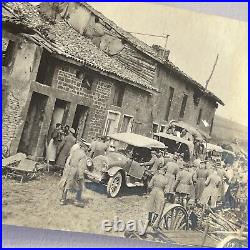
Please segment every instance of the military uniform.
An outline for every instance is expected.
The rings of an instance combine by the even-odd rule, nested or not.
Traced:
[[[205,187],[205,182],[209,174],[207,169],[200,168],[198,169],[197,169],[194,175],[193,179],[195,183],[195,199],[198,200],[200,199],[202,194]]]
[[[200,203],[204,205],[208,205],[210,198],[211,200],[211,208],[215,208],[218,200],[219,190],[219,186],[221,185],[222,181],[220,177],[215,170],[214,172],[210,174],[205,182],[205,186],[206,185],[200,199]]]
[[[160,216],[163,210],[165,202],[164,191],[166,187],[168,184],[168,178],[162,174],[158,174],[154,175],[149,183],[148,187],[152,189],[149,196],[148,201],[148,211],[156,214]]]
[[[229,179],[225,170],[223,169],[225,168],[219,167],[219,169],[217,169],[217,172],[221,179],[222,180],[220,185],[219,188],[219,199],[222,201],[224,201],[225,193],[227,190],[225,190],[225,180],[228,180]]]
[[[70,151],[72,147],[75,143],[76,142],[76,138],[74,137],[72,133],[70,133],[65,137],[64,142],[64,143],[60,151],[56,161],[56,165],[59,166],[64,167],[66,162],[66,160],[70,153]]]
[[[62,198],[62,202],[66,202],[67,191],[76,192],[76,200],[80,201],[81,199],[81,194],[83,190],[84,186],[84,172],[86,168],[86,160],[87,158],[84,149],[80,148],[75,150],[74,150],[66,162],[62,177],[59,183],[59,187],[62,189],[63,193]]]
[[[150,161],[149,162],[141,163],[142,166],[149,166],[149,170],[153,173],[151,174],[155,174],[158,169],[160,169],[160,167],[164,165],[161,164],[164,164],[164,159],[163,161],[159,158],[155,155],[157,154],[152,154],[152,157]]]
[[[167,178],[168,176],[168,184],[166,188],[166,193],[169,193],[174,194],[174,186],[176,179],[177,174],[179,170],[179,165],[175,162],[168,162],[165,167],[166,173]]]
[[[92,147],[91,152],[90,154],[92,158],[94,158],[100,155],[105,155],[106,152],[108,148],[108,146],[105,142],[101,141],[97,141],[93,144],[95,145],[92,145],[93,149]]]
[[[178,172],[176,179],[175,188],[176,186],[176,192],[183,195],[189,195],[191,194],[193,182],[192,177],[192,173],[190,172],[186,169],[182,169],[182,170]]]

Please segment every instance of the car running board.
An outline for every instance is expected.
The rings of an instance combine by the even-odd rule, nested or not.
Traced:
[[[140,182],[136,182],[134,183],[128,183],[126,184],[128,188],[129,187],[143,187],[144,185],[144,184]]]

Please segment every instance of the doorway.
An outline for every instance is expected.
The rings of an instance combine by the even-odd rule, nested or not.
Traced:
[[[86,124],[88,113],[88,107],[81,105],[77,105],[73,121],[72,126],[72,128],[74,128],[76,132],[76,138],[82,138],[84,135]]]
[[[21,137],[18,149],[18,151],[24,153],[28,155],[34,155],[35,153],[37,144],[44,119],[45,115],[45,108],[49,97],[35,92],[33,92],[29,106],[29,107]]]
[[[68,115],[70,104],[70,103],[60,99],[56,99],[55,106],[54,104],[54,109],[52,117],[50,126],[48,136],[49,134],[47,142],[49,142],[49,141],[51,134],[57,123],[59,123],[63,125],[65,125]]]
[[[122,126],[120,132],[128,132],[128,133],[132,131],[132,127],[133,117],[128,115],[124,115],[123,117],[123,121]]]

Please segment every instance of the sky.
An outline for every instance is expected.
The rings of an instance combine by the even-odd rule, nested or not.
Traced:
[[[227,18],[199,13],[161,5],[153,3],[119,3],[91,2],[89,4],[127,31],[158,35],[170,34],[167,47],[170,51],[169,59],[177,66],[194,79],[204,86],[212,70],[217,54],[219,54],[218,61],[213,75],[207,88],[223,100],[225,107],[219,105],[216,114],[217,114],[247,126],[248,94],[248,68],[247,23]],[[157,44],[164,46],[165,42],[164,38],[158,38],[147,36],[135,35],[141,40],[150,45]]]

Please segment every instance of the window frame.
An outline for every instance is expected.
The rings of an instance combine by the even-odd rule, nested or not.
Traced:
[[[184,92],[181,104],[181,106],[179,114],[179,118],[184,118],[187,104],[188,99],[188,95],[185,93]]]
[[[169,119],[169,117],[173,101],[174,97],[175,88],[171,86],[169,86],[169,94],[166,108],[165,115],[165,121],[168,121]]]
[[[125,132],[130,133],[131,131],[132,133],[133,126],[134,116],[126,114],[123,114],[122,125],[121,123],[120,132],[124,132],[125,131],[121,131],[122,127],[123,129],[124,119],[126,117],[131,118],[128,124],[130,124],[131,127],[130,132],[127,131],[127,128]]]
[[[112,100],[112,105],[118,107],[122,108],[124,98],[125,92],[126,89],[124,85],[117,83],[115,83],[114,86],[114,90]]]

